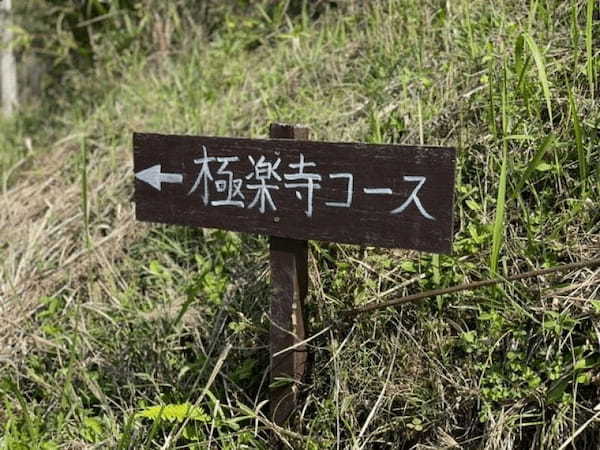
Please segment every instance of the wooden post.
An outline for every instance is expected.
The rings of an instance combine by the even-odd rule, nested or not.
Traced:
[[[0,36],[0,67],[2,110],[5,118],[10,118],[18,105],[18,97],[17,74],[15,57],[13,51],[13,40],[11,0],[0,0],[0,32],[3,36]]]
[[[308,241],[270,236],[270,261],[272,292],[270,311],[271,324],[270,333],[271,384],[278,378],[291,378],[293,383],[271,388],[270,395],[270,408],[272,421],[279,425],[284,424],[295,407],[298,393],[298,385],[305,373],[307,357],[305,346],[300,346],[277,355],[277,353],[305,339],[304,316],[304,303],[308,290]],[[307,140],[309,133],[308,128],[279,124],[271,124],[270,131],[270,138]]]

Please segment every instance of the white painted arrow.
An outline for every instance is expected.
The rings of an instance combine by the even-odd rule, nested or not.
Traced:
[[[149,184],[154,188],[161,191],[161,183],[183,183],[183,175],[175,173],[161,173],[161,166],[162,165],[158,164],[143,170],[135,174],[136,178]]]

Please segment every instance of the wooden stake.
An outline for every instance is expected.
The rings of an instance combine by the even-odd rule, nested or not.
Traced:
[[[298,394],[298,384],[305,374],[307,357],[305,346],[300,346],[288,351],[282,351],[305,339],[304,316],[304,303],[308,290],[308,241],[270,236],[270,261],[272,292],[270,312],[271,321],[270,338],[271,372],[271,383],[278,382],[277,378],[286,378],[294,381],[270,389],[270,409],[273,422],[282,426],[295,408]],[[270,138],[307,140],[309,132],[308,128],[279,124],[271,124],[270,131]]]

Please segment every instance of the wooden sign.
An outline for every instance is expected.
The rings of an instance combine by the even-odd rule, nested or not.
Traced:
[[[455,149],[440,147],[361,144],[275,139],[269,140],[147,134],[135,133],[134,138],[134,158],[136,215],[138,220],[249,232],[299,240],[317,240],[444,253],[451,252],[453,224],[453,204]]]
[[[452,212],[455,160],[454,148],[355,144],[308,141],[308,128],[282,124],[271,124],[269,140],[141,134],[134,134],[134,157],[136,214],[138,220],[269,234],[272,292],[270,312],[271,327],[270,334],[271,373],[270,406],[272,421],[283,425],[296,406],[298,388],[306,374],[307,357],[304,303],[308,290],[308,239],[381,246],[408,248],[433,252],[450,252],[452,237]],[[293,383],[275,383],[282,378]]]

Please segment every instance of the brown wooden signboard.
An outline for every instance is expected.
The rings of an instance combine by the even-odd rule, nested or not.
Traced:
[[[444,147],[382,145],[273,139],[269,140],[147,134],[136,134],[134,138],[135,201],[137,220],[250,232],[300,240],[317,240],[444,253],[450,253],[452,240],[455,149]]]

